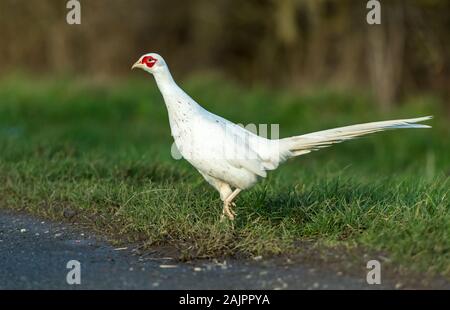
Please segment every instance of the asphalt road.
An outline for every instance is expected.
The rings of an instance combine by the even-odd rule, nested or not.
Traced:
[[[383,285],[367,285],[365,276],[359,277],[347,276],[339,272],[310,267],[299,264],[279,264],[269,260],[228,260],[224,261],[202,260],[186,263],[181,263],[170,257],[159,257],[150,253],[142,254],[132,246],[120,248],[116,248],[107,243],[103,238],[71,225],[49,222],[26,215],[0,210],[0,289],[387,289],[395,288],[395,282],[383,281]],[[65,267],[69,260],[78,260],[81,265],[81,284],[68,284],[65,277],[70,270]]]

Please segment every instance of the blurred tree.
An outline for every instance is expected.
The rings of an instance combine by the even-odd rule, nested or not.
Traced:
[[[67,25],[65,1],[45,0],[1,0],[0,5],[0,74],[21,69],[34,72],[69,73],[105,77],[129,74],[129,64],[146,51],[156,51],[163,55],[177,74],[206,70],[213,70],[243,82],[278,86],[305,87],[312,85],[331,85],[348,88],[371,88],[382,109],[388,109],[402,96],[416,92],[432,91],[450,100],[450,52],[448,36],[450,28],[450,0],[398,0],[382,1],[382,25],[371,26],[366,23],[366,1],[342,0],[219,0],[215,1],[201,0],[182,1],[174,0],[108,0],[82,1],[82,25]]]
[[[402,81],[402,73],[404,57],[405,35],[405,10],[403,1],[392,1],[383,3],[383,18],[380,25],[373,25],[369,26],[368,37],[369,44],[368,55],[368,62],[372,86],[382,108],[386,110],[395,102],[399,93],[399,87]]]

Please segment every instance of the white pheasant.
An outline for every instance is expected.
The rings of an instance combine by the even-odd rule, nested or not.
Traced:
[[[154,76],[158,87],[163,97],[168,111],[171,133],[182,156],[195,167],[206,180],[220,193],[220,197],[223,202],[223,215],[233,220],[236,214],[232,208],[236,205],[233,201],[241,191],[251,187],[261,178],[266,177],[267,171],[276,169],[283,162],[289,158],[297,156],[347,140],[371,133],[398,128],[429,128],[430,126],[415,123],[430,119],[430,116],[418,118],[373,122],[337,128],[281,139],[267,139],[259,136],[231,122],[204,109],[178,86],[173,79],[166,63],[160,55],[153,53],[148,53],[139,58],[132,68],[140,68]]]

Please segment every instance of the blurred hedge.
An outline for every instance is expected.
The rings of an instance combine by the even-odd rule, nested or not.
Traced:
[[[82,24],[71,26],[66,23],[66,0],[1,0],[0,5],[0,75],[20,69],[40,73],[68,73],[106,77],[128,74],[131,63],[144,52],[153,51],[161,53],[179,76],[188,73],[212,70],[246,83],[259,83],[276,86],[307,87],[314,85],[330,85],[356,89],[372,89],[382,107],[387,109],[402,96],[423,92],[430,92],[450,100],[450,52],[449,41],[450,19],[450,0],[398,0],[382,1],[382,22],[380,26],[369,26],[366,22],[366,0],[220,0],[216,1],[204,0],[177,1],[173,0],[80,0],[82,7]]]

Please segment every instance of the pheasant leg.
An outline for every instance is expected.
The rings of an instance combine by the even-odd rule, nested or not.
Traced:
[[[227,216],[230,220],[234,220],[236,214],[232,208],[230,207],[235,207],[236,205],[233,201],[234,198],[240,193],[241,189],[236,189],[225,199],[224,204],[222,218],[223,220],[224,216]]]

